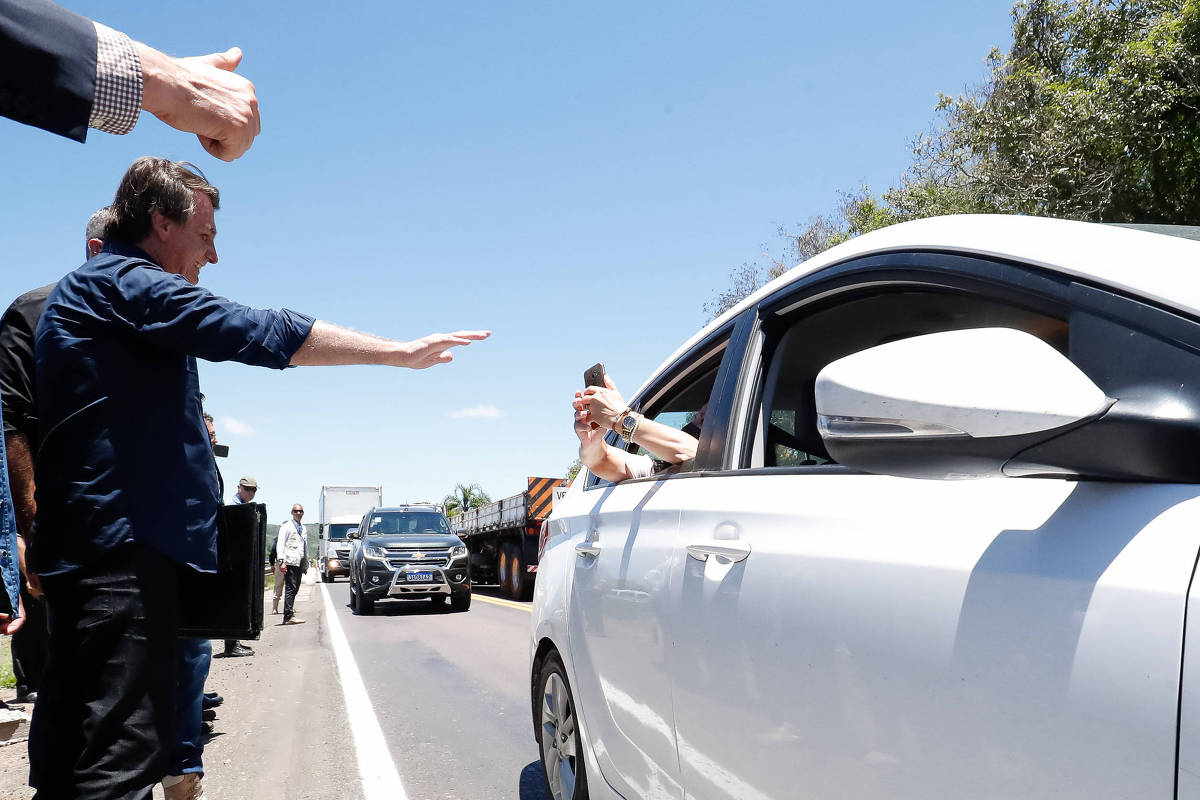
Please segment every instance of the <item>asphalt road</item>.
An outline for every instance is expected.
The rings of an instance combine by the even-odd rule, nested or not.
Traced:
[[[514,798],[529,800],[545,798],[538,751],[532,733],[528,675],[529,605],[500,598],[492,589],[477,589],[470,611],[461,614],[435,608],[429,601],[378,602],[371,617],[354,616],[349,609],[348,583],[342,580],[320,586],[328,590],[408,796],[414,800],[441,798],[469,799]],[[344,766],[353,775],[352,759]]]

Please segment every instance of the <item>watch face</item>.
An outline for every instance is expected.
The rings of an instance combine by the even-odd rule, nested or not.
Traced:
[[[623,431],[627,433],[635,429],[636,422],[635,418],[631,412],[625,416],[621,421],[621,427]]]

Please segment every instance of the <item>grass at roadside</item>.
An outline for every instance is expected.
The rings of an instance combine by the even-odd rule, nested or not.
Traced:
[[[0,637],[0,687],[11,688],[15,687],[16,683],[16,679],[12,669],[11,644],[11,636]]]

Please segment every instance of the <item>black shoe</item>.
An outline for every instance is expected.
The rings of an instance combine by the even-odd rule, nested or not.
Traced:
[[[244,645],[239,642],[232,648],[227,648],[224,653],[224,657],[235,657],[250,656],[254,655],[254,649]]]
[[[202,709],[202,720],[206,722],[211,721],[216,719],[216,714],[215,710],[211,709]]]
[[[37,702],[38,694],[35,689],[34,691],[20,692],[19,690],[14,702],[18,704],[32,704]]]
[[[202,704],[202,709],[206,710],[215,708],[221,705],[224,701],[223,697],[214,692],[210,692],[203,695]]]

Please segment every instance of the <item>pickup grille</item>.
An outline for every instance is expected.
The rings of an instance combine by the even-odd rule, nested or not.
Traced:
[[[411,567],[426,567],[445,568],[450,564],[450,549],[426,550],[415,550],[411,548],[387,548],[389,564],[394,568]]]

